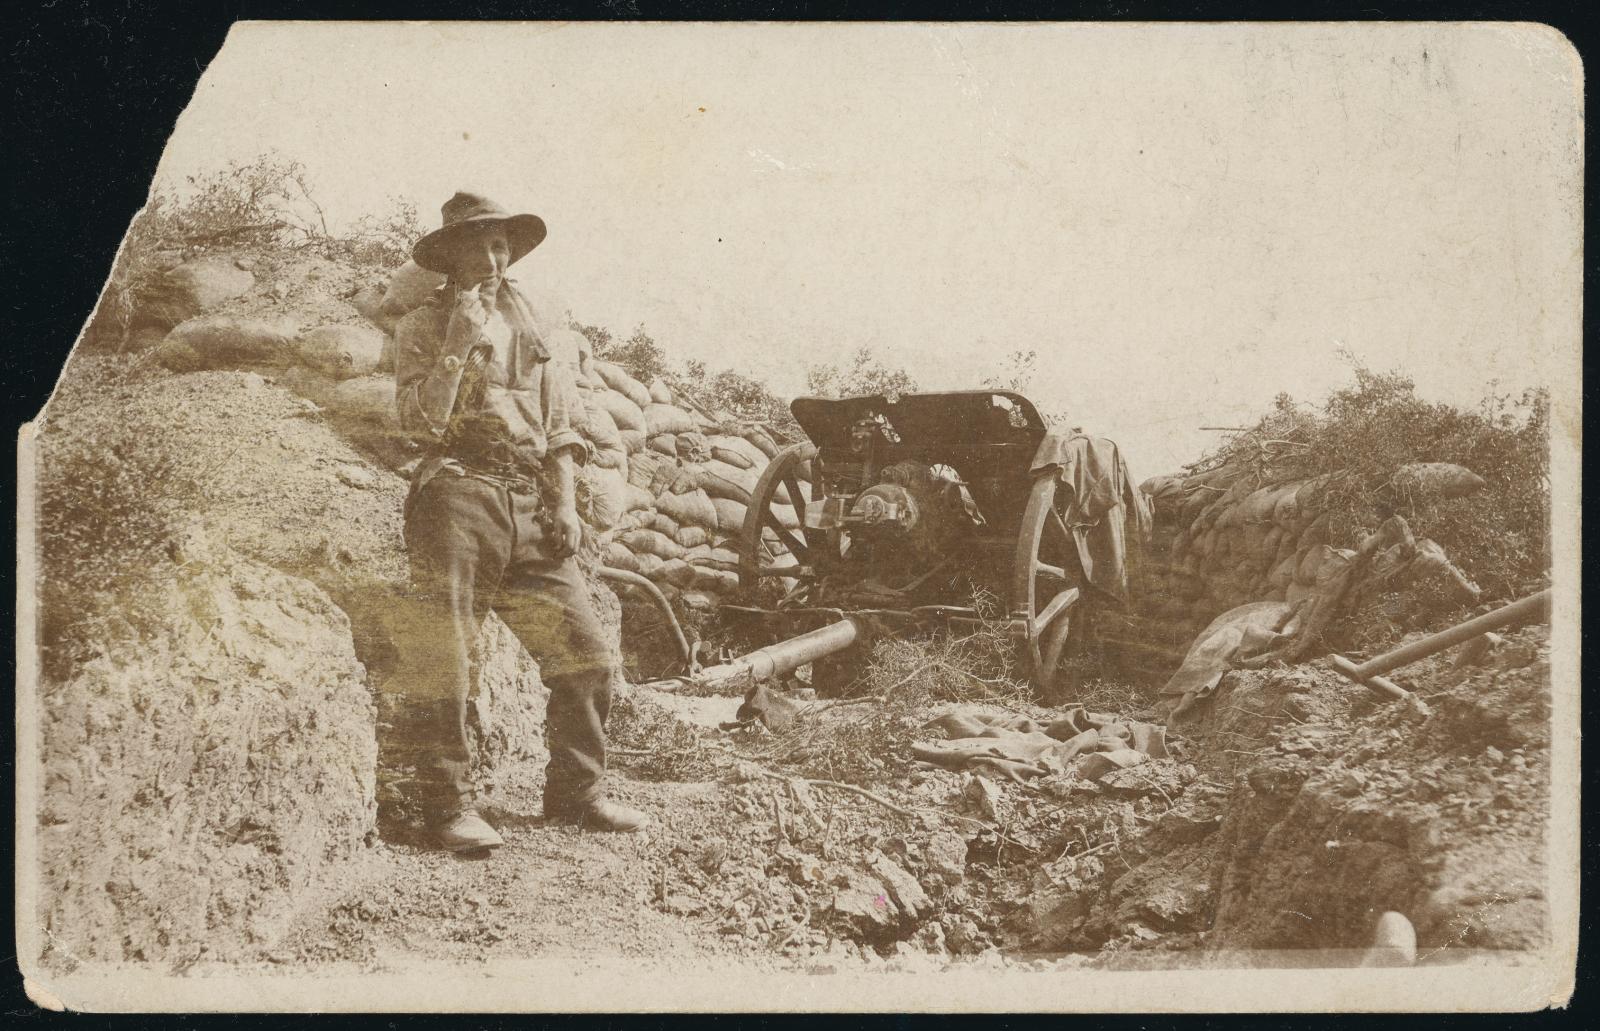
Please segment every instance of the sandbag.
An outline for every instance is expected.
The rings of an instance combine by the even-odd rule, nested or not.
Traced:
[[[612,568],[636,573],[640,571],[638,558],[619,541],[611,541],[606,544],[602,559],[602,564]]]
[[[618,526],[628,509],[625,477],[617,470],[592,465],[585,467],[583,473],[590,485],[594,523],[600,530],[609,530]]]
[[[544,342],[552,360],[568,366],[575,380],[582,370],[584,353],[590,346],[586,337],[580,332],[569,327],[561,327],[544,336]]]
[[[779,448],[775,441],[761,427],[747,426],[739,429],[740,435],[759,450],[769,459],[774,458],[778,454]]]
[[[768,456],[744,437],[730,434],[711,436],[708,441],[714,456],[742,468],[764,468],[769,460]]]
[[[687,549],[708,543],[711,539],[709,530],[701,526],[680,527],[675,535],[675,539],[679,545]]]
[[[655,493],[655,477],[664,458],[657,453],[645,451],[630,456],[628,478],[630,483]]]
[[[716,529],[722,533],[731,535],[741,532],[746,518],[747,505],[725,498],[712,498],[712,502],[717,518]]]
[[[739,588],[739,580],[736,572],[699,566],[691,566],[690,586],[697,590],[719,593],[732,593]]]
[[[1390,487],[1403,494],[1433,494],[1446,498],[1457,498],[1469,495],[1484,488],[1487,483],[1483,478],[1462,466],[1450,463],[1435,462],[1408,463],[1398,468],[1390,480]]]
[[[1278,525],[1287,529],[1296,526],[1300,513],[1298,501],[1298,495],[1302,485],[1297,483],[1285,488],[1275,504],[1272,519]]]
[[[1271,520],[1277,502],[1285,491],[1281,486],[1259,488],[1244,499],[1239,506],[1241,520],[1246,524],[1262,522]]]
[[[684,461],[697,463],[704,462],[711,458],[711,449],[706,437],[697,431],[677,434],[676,445],[677,456]]]
[[[625,497],[626,509],[630,512],[653,509],[654,493],[635,484],[630,480],[625,487]]]
[[[614,425],[620,431],[629,431],[642,432],[645,428],[645,420],[643,411],[624,395],[613,390],[599,390],[592,393],[593,402],[606,410],[611,417]]]
[[[620,456],[625,456],[625,451],[615,423],[607,410],[599,405],[589,405],[583,414],[582,425],[578,427],[581,434],[594,444],[598,450],[614,452]]]
[[[678,599],[680,604],[686,609],[697,612],[708,612],[716,609],[719,603],[714,596],[705,592],[696,590],[683,591]]]
[[[1330,549],[1329,553],[1317,568],[1314,577],[1314,583],[1319,587],[1327,583],[1344,572],[1349,567],[1356,557],[1357,553],[1349,549]]]
[[[648,389],[650,401],[655,404],[666,406],[674,405],[674,398],[672,390],[661,378],[658,377],[651,382]],[[692,424],[689,428],[693,429]]]
[[[368,326],[342,324],[320,326],[302,333],[296,341],[295,346],[299,362],[336,379],[367,375],[379,371],[387,337],[379,331]]]
[[[711,547],[707,542],[685,549],[681,557],[692,565],[709,559],[712,551]]]
[[[255,365],[284,366],[295,357],[294,342],[298,334],[298,327],[291,319],[263,319],[225,315],[203,315],[181,322],[168,333],[156,350],[159,362],[168,369],[179,372],[243,368]]]
[[[425,304],[445,282],[446,278],[443,274],[421,268],[413,261],[408,260],[392,277],[380,306],[381,313],[397,319],[406,315]]]
[[[694,421],[685,410],[668,404],[653,403],[644,409],[645,424],[650,434],[674,434],[695,432],[696,428]]]
[[[631,456],[641,453],[646,447],[646,434],[641,430],[619,429],[619,436],[627,453]]]
[[[719,446],[713,445],[710,450],[710,457],[741,469],[752,469],[755,465],[742,454]]]
[[[593,369],[610,389],[620,394],[642,411],[646,407],[652,402],[649,390],[620,366],[614,363],[602,360],[594,360]]]
[[[647,437],[647,448],[659,454],[673,458],[677,456],[676,438],[675,434],[652,434]]]
[[[663,562],[659,574],[660,578],[681,589],[687,588],[693,585],[695,578],[695,568],[682,559],[671,559]]]
[[[656,532],[675,539],[677,534],[681,528],[675,519],[668,515],[660,512],[655,512],[645,526]]]
[[[639,573],[654,582],[659,579],[664,560],[648,552],[637,552],[635,557]]]
[[[756,486],[759,475],[754,469],[742,469],[716,459],[711,459],[700,467],[698,476],[699,486],[714,498],[719,497],[737,501],[747,505],[751,502],[751,492]]]
[[[656,498],[657,511],[672,517],[679,525],[699,525],[709,530],[718,527],[718,513],[709,496],[701,489],[682,494],[663,493]]]
[[[705,553],[696,557],[685,556],[691,563],[695,565],[730,572],[737,573],[739,568],[739,556],[733,549],[723,547],[709,548]]]
[[[662,559],[681,559],[685,551],[672,537],[654,530],[644,529],[636,529],[627,531],[620,535],[619,539],[623,546],[636,555],[651,554]]]
[[[668,483],[667,490],[674,494],[684,494],[699,489],[701,485],[700,478],[701,470],[699,466],[690,464],[677,466],[674,477]]]
[[[1333,549],[1325,544],[1318,544],[1301,550],[1293,579],[1298,583],[1309,586],[1315,584],[1317,571],[1333,555]]]

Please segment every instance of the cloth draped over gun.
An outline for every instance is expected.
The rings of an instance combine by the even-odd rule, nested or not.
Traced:
[[[1079,561],[1088,583],[1120,601],[1127,599],[1127,585],[1125,521],[1131,517],[1139,540],[1149,536],[1153,517],[1144,495],[1133,482],[1125,459],[1113,440],[1076,433],[1064,434],[1050,433],[1041,442],[1029,470],[1034,476],[1052,468],[1071,501],[1062,514],[1075,540]]]

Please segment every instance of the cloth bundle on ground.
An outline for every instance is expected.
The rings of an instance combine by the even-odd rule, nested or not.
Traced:
[[[1081,706],[1071,706],[1061,718],[1043,725],[1023,715],[994,715],[975,706],[961,706],[930,722],[926,729],[942,731],[945,739],[913,743],[911,751],[916,759],[952,770],[993,771],[1014,780],[1070,771],[1081,778],[1094,780],[1115,769],[1136,765],[1150,758],[1166,758],[1165,727],[1088,712]]]
[[[1054,469],[1061,487],[1069,492],[1066,518],[1075,539],[1080,564],[1089,583],[1119,599],[1127,597],[1125,519],[1131,517],[1141,538],[1150,532],[1151,514],[1143,493],[1134,485],[1125,460],[1116,444],[1109,439],[1076,434],[1049,434],[1042,440],[1029,470],[1034,475]]]

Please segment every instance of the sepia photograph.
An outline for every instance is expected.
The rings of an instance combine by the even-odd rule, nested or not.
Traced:
[[[1530,1011],[1567,1003],[1577,973],[1584,128],[1582,59],[1560,31],[1532,23],[640,23],[240,21],[198,79],[116,253],[82,274],[103,286],[42,410],[18,428],[16,956],[35,1006],[84,1011]]]

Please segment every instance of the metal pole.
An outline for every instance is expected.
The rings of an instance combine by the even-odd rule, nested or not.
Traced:
[[[1550,603],[1552,592],[1548,589],[1358,664],[1341,655],[1330,654],[1327,659],[1334,669],[1349,679],[1391,699],[1400,699],[1410,693],[1386,678],[1383,674],[1418,661],[1494,630],[1531,619],[1543,613]]]
[[[598,566],[595,574],[601,579],[634,587],[645,592],[663,615],[675,639],[684,662],[685,671],[692,673],[695,659],[693,650],[667,599],[656,585],[640,574],[607,566]]]
[[[1354,667],[1352,676],[1356,679],[1364,680],[1381,675],[1432,655],[1484,633],[1535,617],[1548,607],[1552,592],[1548,589],[1445,630],[1370,659]]]
[[[725,664],[705,669],[693,678],[697,683],[712,684],[735,679],[766,680],[791,671],[803,665],[847,648],[855,642],[860,633],[856,623],[848,618],[754,651]]]

